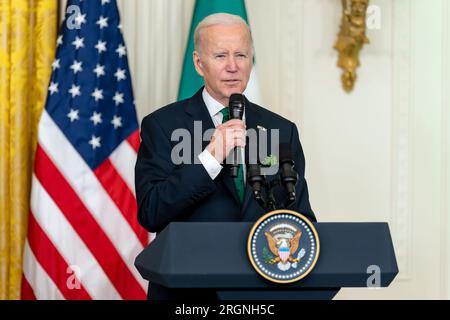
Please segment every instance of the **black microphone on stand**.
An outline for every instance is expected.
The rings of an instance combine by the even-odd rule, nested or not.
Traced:
[[[253,193],[254,198],[261,207],[266,208],[266,201],[263,196],[263,189],[265,186],[265,177],[262,175],[260,166],[257,164],[248,164],[247,167],[247,178],[248,184],[252,187]]]
[[[297,182],[298,178],[298,174],[293,168],[295,164],[291,152],[290,145],[286,143],[281,143],[279,147],[280,149],[280,176],[281,182],[285,187],[287,191],[288,195],[288,202],[291,203],[296,200],[296,193],[295,186]]]
[[[230,96],[229,103],[230,119],[238,119],[242,120],[244,112],[245,106],[245,100],[243,94],[233,94]],[[238,177],[239,162],[237,161],[241,159],[241,148],[235,147],[233,163],[230,166],[230,173],[232,177]]]

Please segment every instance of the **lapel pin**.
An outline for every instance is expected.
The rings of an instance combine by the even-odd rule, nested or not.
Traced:
[[[257,125],[257,128],[264,131],[266,131],[268,130],[264,127],[259,125]]]

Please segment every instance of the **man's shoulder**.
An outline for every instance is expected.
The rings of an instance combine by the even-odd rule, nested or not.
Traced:
[[[288,126],[294,125],[293,124],[293,122],[286,118],[274,112],[269,110],[266,108],[261,106],[254,103],[252,103],[253,107],[258,113],[262,118],[273,123],[277,125]]]
[[[147,122],[154,121],[160,124],[172,123],[177,120],[185,117],[185,110],[190,98],[174,102],[159,108],[149,114],[143,118],[142,122],[143,124]]]

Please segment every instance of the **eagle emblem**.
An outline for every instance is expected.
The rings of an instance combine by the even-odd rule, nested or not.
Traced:
[[[296,268],[299,261],[304,255],[305,251],[303,248],[295,258],[295,254],[298,250],[302,233],[290,224],[284,224],[277,224],[268,231],[264,232],[265,238],[266,236],[268,246],[271,252],[276,257],[270,258],[267,254],[267,250],[263,253],[266,257],[265,261],[271,264],[277,264],[278,269],[285,271],[291,267]]]
[[[282,238],[278,240],[275,239],[270,232],[265,232],[265,236],[266,236],[269,247],[272,253],[278,257],[270,260],[270,263],[273,264],[281,261],[285,264],[288,260],[291,262],[298,262],[299,260],[291,256],[297,251],[299,244],[299,240],[301,235],[301,231],[297,231],[293,238],[291,239]]]

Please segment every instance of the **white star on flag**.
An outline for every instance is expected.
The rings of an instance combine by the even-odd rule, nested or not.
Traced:
[[[52,67],[53,71],[60,68],[60,59],[55,59],[52,64]]]
[[[124,95],[122,93],[116,92],[113,98],[113,99],[115,102],[116,106],[122,103],[124,103],[124,99],[123,97]]]
[[[73,64],[70,67],[70,69],[72,69],[75,75],[78,71],[79,72],[83,71],[82,64],[83,63],[75,60],[74,60]]]
[[[119,55],[119,57],[121,57],[125,55],[126,55],[126,48],[125,46],[121,44],[116,50],[116,51]]]
[[[77,35],[76,38],[72,43],[75,47],[77,50],[82,47],[84,47],[84,38],[79,38]]]
[[[118,82],[120,82],[120,80],[125,80],[126,78],[126,74],[125,76],[126,71],[122,69],[118,68],[115,74],[114,75],[117,79]]]
[[[50,91],[50,95],[54,95],[53,94],[58,92],[58,83],[51,82],[51,83],[48,89]]]
[[[97,64],[95,70],[94,68],[93,72],[96,73],[97,78],[101,76],[104,76],[105,74],[104,66]]]
[[[92,98],[93,96],[96,102],[101,99],[105,98],[103,96],[103,90],[101,89],[96,88],[92,94]]]
[[[99,54],[103,52],[106,52],[107,50],[106,46],[107,42],[105,41],[103,41],[99,40],[96,45],[95,48],[97,49]]]
[[[103,5],[107,3],[110,3],[110,0],[101,0],[102,3],[101,4]]]
[[[117,129],[120,127],[122,127],[122,118],[117,116],[114,116],[112,121],[111,122],[116,130]]]
[[[83,23],[86,23],[86,14],[82,14],[80,13],[76,16],[75,20],[77,27],[80,28]]]
[[[92,136],[91,141],[90,139],[89,143],[92,147],[93,151],[94,150],[99,147],[101,147],[101,142],[100,144],[101,137],[98,137]]]
[[[79,120],[79,110],[75,110],[71,108],[69,114],[68,112],[67,116],[70,120],[72,122],[76,120]]]
[[[64,44],[63,43],[63,36],[61,35],[59,35],[57,39],[57,46]]]
[[[102,117],[101,119],[102,114],[100,113],[98,113],[94,111],[93,115],[91,116],[90,120],[93,121],[93,122],[95,126],[100,123],[102,123]]]
[[[71,89],[67,92],[71,93],[73,99],[74,98],[77,96],[80,96],[81,95],[80,86],[72,85]]]
[[[99,25],[100,29],[102,29],[106,27],[108,27],[108,17],[106,17],[100,16],[99,20],[95,23]]]

